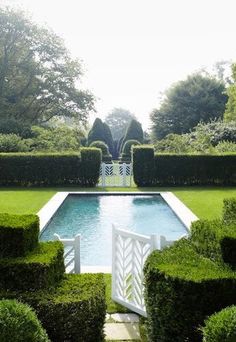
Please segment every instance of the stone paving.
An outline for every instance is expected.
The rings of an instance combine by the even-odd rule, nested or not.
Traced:
[[[135,314],[132,313],[128,314],[123,314],[118,313],[114,314],[107,314],[106,317],[105,330],[106,340],[109,341],[125,341],[140,340],[139,323],[139,316]]]

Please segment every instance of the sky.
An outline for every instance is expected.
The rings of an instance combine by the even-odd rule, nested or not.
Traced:
[[[41,24],[46,24],[65,40],[66,45],[73,57],[79,57],[83,62],[85,74],[83,78],[82,86],[92,91],[97,98],[97,113],[91,116],[90,121],[97,116],[102,119],[115,107],[121,107],[129,110],[134,113],[145,129],[150,127],[149,115],[153,108],[157,108],[160,103],[160,95],[173,83],[183,79],[188,75],[204,67],[209,68],[216,62],[222,60],[236,61],[235,25],[236,0],[65,0],[0,0],[0,4],[5,4],[22,7],[30,13],[35,21]]]

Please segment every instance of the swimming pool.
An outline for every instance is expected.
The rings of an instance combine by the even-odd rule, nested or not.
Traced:
[[[160,194],[154,195],[131,195],[127,194],[123,195],[95,195],[91,194],[87,195],[69,194],[54,215],[43,231],[40,238],[43,241],[53,240],[55,233],[59,234],[61,238],[72,238],[77,234],[81,234],[81,264],[84,266],[111,266],[111,238],[112,224],[119,228],[145,235],[155,234],[159,235],[163,235],[169,240],[176,240],[187,232],[186,227],[176,215]]]

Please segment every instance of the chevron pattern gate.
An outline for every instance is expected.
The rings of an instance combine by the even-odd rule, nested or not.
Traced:
[[[131,186],[132,178],[132,164],[125,164],[127,163],[119,164],[109,164],[103,163],[101,164],[100,173],[99,184],[97,185],[104,187],[110,186],[111,187],[127,187]]]
[[[113,226],[113,234],[112,239],[113,243],[112,250],[112,299],[117,302],[127,307],[131,310],[140,314],[146,317],[146,312],[143,294],[144,290],[143,282],[144,278],[143,271],[144,264],[147,257],[151,252],[158,247],[157,236],[153,235],[149,237],[118,229]]]

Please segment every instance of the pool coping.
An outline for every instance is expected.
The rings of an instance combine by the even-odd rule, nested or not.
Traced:
[[[68,195],[72,194],[79,195],[143,195],[160,195],[163,199],[170,207],[175,214],[180,220],[184,225],[186,229],[186,237],[190,230],[191,224],[199,218],[180,200],[171,192],[114,192],[103,192],[99,191],[89,192],[82,192],[70,191],[68,192],[57,192],[41,209],[37,214],[39,216],[40,224],[40,232],[41,234],[56,212],[64,202]],[[111,266],[86,266],[81,265],[81,273],[111,273]]]

